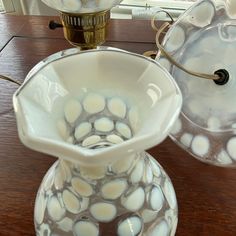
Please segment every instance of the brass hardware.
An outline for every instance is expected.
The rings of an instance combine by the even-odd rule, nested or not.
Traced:
[[[62,28],[63,26],[63,25],[59,23],[52,20],[49,22],[49,29],[54,30],[57,28]]]
[[[65,38],[74,46],[79,47],[83,50],[96,48],[98,46],[104,43],[106,38],[106,30],[108,22],[110,18],[110,13],[109,9],[104,11],[91,13],[72,13],[60,12],[60,15],[63,26],[64,34]]]

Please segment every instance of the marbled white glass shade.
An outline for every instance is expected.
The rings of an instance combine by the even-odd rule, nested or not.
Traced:
[[[170,72],[178,84],[183,94],[183,105],[181,114],[174,127],[171,133],[171,138],[184,149],[199,160],[214,165],[228,167],[236,167],[236,110],[235,101],[236,97],[235,93],[236,87],[236,65],[235,61],[236,41],[236,1],[232,0],[203,0],[196,3],[182,15],[171,27],[164,38],[163,45],[168,52],[181,64],[188,69],[194,71],[208,74],[212,74],[219,69],[224,69],[228,71],[229,75],[229,81],[224,85],[218,85],[213,81],[200,78],[189,75],[173,65],[165,58],[159,55],[156,59],[159,62]]]
[[[53,8],[57,10],[62,12],[73,13],[86,13],[97,12],[111,9],[113,7],[119,4],[122,0],[42,0],[44,3]]]

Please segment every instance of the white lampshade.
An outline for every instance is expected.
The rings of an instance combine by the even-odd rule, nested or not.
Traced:
[[[172,131],[171,136],[175,142],[199,160],[208,163],[219,166],[230,167],[236,167],[236,108],[235,104],[236,76],[235,52],[236,48],[236,0],[202,0],[197,2],[190,8],[174,23],[165,36],[162,44],[175,60],[189,70],[212,75],[218,71],[225,71],[228,75],[228,79],[226,83],[220,84],[211,80],[207,80],[190,75],[170,63],[167,59],[162,56],[156,58],[170,73],[174,77],[182,92],[183,96],[183,105],[181,114]]]

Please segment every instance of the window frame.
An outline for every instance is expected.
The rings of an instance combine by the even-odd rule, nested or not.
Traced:
[[[21,0],[1,0],[3,4],[5,11],[5,13],[14,14],[23,14],[22,4],[20,3],[22,3]]]
[[[141,6],[144,7],[159,7],[167,9],[174,9],[181,10],[185,10],[193,4],[194,2],[185,1],[177,0],[179,1],[173,0],[124,0],[120,3],[121,7],[123,5],[127,5],[139,7]]]
[[[116,18],[137,19],[147,19],[151,18],[154,10],[155,9],[160,9],[160,8],[170,13],[174,19],[176,19],[187,9],[195,3],[193,2],[185,1],[177,0],[179,1],[173,0],[123,0],[119,5],[113,8],[111,12],[112,14],[112,18]],[[159,20],[167,20],[170,18],[165,15],[160,17]],[[151,12],[150,9],[154,9]]]

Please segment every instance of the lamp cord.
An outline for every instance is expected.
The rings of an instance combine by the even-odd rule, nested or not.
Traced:
[[[9,77],[2,75],[0,75],[0,79],[3,80],[5,80],[16,84],[20,86],[22,84],[16,80],[12,79]]]
[[[2,75],[0,75],[0,80],[3,80],[11,82],[16,84],[20,86],[21,86],[21,83],[16,80],[13,79],[9,77]],[[2,112],[0,112],[0,116],[3,115],[7,114],[8,113],[14,108],[12,106],[10,109]]]
[[[202,78],[206,79],[215,80],[215,81],[220,79],[220,76],[216,74],[207,74],[203,73],[195,72],[191,70],[187,69],[176,61],[165,49],[161,44],[160,41],[160,37],[162,33],[165,33],[165,30],[170,28],[174,21],[172,17],[168,12],[164,10],[161,10],[157,12],[156,13],[152,19],[151,22],[152,29],[156,31],[156,44],[162,55],[166,58],[174,65],[183,71],[191,75]],[[172,23],[166,22],[158,29],[155,24],[155,21],[156,17],[159,12],[165,12],[170,18]]]

